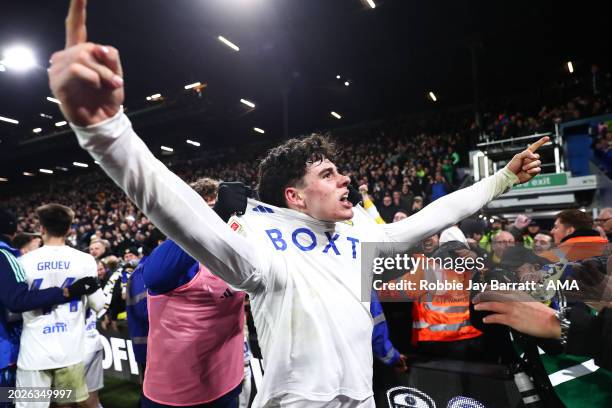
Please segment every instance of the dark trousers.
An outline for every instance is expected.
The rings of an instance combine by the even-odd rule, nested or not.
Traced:
[[[238,408],[238,397],[242,389],[242,385],[240,385],[234,389],[223,396],[213,401],[203,404],[196,405],[192,406],[180,407],[183,408]],[[175,407],[170,405],[160,404],[150,400],[144,395],[142,395],[141,404],[141,408],[156,408]]]
[[[16,364],[5,368],[0,369],[0,387],[5,388],[15,388],[16,384]],[[0,408],[13,408],[15,404],[7,402],[0,402]]]

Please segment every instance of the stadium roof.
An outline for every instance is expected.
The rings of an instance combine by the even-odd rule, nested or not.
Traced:
[[[472,102],[472,69],[470,47],[476,45],[479,57],[481,95],[486,98],[534,88],[565,74],[567,60],[573,60],[577,75],[586,75],[592,61],[610,67],[608,22],[598,3],[584,2],[568,4],[550,1],[530,2],[373,0],[377,8],[371,8],[366,0],[128,0],[89,0],[88,27],[90,41],[116,46],[121,52],[127,87],[126,107],[142,125],[144,139],[171,146],[190,138],[205,147],[247,142],[263,138],[284,137],[284,101],[286,97],[289,136],[297,134],[434,108],[429,92],[436,92],[435,108]],[[62,119],[57,104],[50,101],[45,67],[51,53],[64,45],[63,23],[69,0],[57,1],[6,1],[0,13],[0,51],[14,44],[25,44],[33,50],[38,66],[23,73],[0,67],[0,116],[18,120],[18,125],[0,120],[0,177],[14,176],[29,168],[58,165],[88,158],[78,150],[66,127],[54,125]],[[255,109],[240,103],[241,98],[254,102]],[[239,47],[239,52],[228,46],[219,35]],[[185,89],[186,85],[198,82],[204,85]],[[329,114],[337,111],[341,120]]]

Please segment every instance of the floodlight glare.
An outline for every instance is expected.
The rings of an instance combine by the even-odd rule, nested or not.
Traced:
[[[435,94],[431,91],[430,90],[429,94],[428,94],[430,99],[434,102],[438,101],[437,100],[437,98]]]
[[[19,124],[19,121],[14,119],[9,118],[1,116],[0,117],[0,121],[2,121],[13,124]]]
[[[570,73],[573,73],[574,71],[573,63],[570,61],[568,61],[567,64],[568,69]]]
[[[169,152],[173,152],[174,150],[173,148],[164,146],[162,144],[161,149],[161,150]]]
[[[32,131],[32,132],[37,134],[38,133],[42,132],[42,128],[34,128]]]
[[[240,50],[238,46],[230,41],[224,37],[220,35],[219,34],[218,38],[220,41],[237,52]]]
[[[369,6],[373,9],[377,6],[376,5],[373,0],[366,0]]]
[[[65,121],[58,121],[60,122],[56,122],[55,125],[57,127],[61,127],[67,125],[67,122]]]
[[[78,167],[84,168],[88,168],[89,167],[88,164],[79,162],[73,162],[73,166]]]
[[[254,127],[253,130],[258,133],[263,134],[266,132],[262,129],[257,127]]]
[[[36,65],[36,61],[33,52],[29,48],[22,46],[14,46],[4,50],[2,63],[6,68],[15,70],[16,71],[24,71],[30,69]]]
[[[58,99],[51,97],[46,97],[47,101],[58,104],[62,105],[61,104],[61,103]]]
[[[332,111],[331,114],[334,118],[339,119],[343,118],[342,117],[342,116],[334,111]]]
[[[255,104],[252,102],[248,100],[244,99],[240,99],[240,102],[247,106],[251,108],[255,108]]]

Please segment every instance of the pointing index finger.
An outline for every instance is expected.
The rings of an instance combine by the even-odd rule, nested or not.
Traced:
[[[532,151],[530,152],[535,152],[543,145],[548,142],[550,138],[548,136],[544,136],[546,137],[543,137],[528,147],[528,150]]]
[[[86,18],[86,10],[87,0],[71,0],[68,13],[66,20],[66,42],[65,49],[87,41]]]

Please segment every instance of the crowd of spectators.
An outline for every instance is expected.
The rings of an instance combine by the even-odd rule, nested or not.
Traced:
[[[336,163],[340,171],[351,177],[354,185],[366,185],[384,220],[390,223],[397,211],[410,215],[429,203],[449,193],[463,182],[463,174],[456,169],[468,166],[469,139],[474,130],[469,121],[469,110],[457,108],[446,115],[436,112],[400,117],[390,121],[366,124],[362,126],[334,131],[338,152]],[[22,193],[0,202],[0,206],[8,207],[20,217],[19,233],[38,233],[40,228],[34,215],[34,209],[43,203],[58,202],[75,209],[76,217],[69,239],[71,245],[86,251],[92,241],[102,241],[106,247],[106,253],[122,256],[126,250],[141,247],[154,228],[145,216],[97,169],[83,175],[58,177],[51,185],[32,185],[30,192]],[[485,114],[482,132],[500,138],[552,131],[555,123],[610,112],[612,103],[609,92],[600,92],[607,84],[600,79],[594,82],[584,81],[590,86],[600,85],[562,103],[543,106],[533,111],[515,112],[506,111],[498,114]],[[257,168],[255,163],[269,145],[254,145],[239,151],[234,148],[212,153],[208,157],[185,160],[171,159],[170,168],[188,183],[205,176],[228,181],[241,181],[256,188]],[[595,156],[605,173],[612,168],[612,134],[606,124],[602,124],[594,138],[593,148]],[[594,78],[605,78],[597,71]]]

